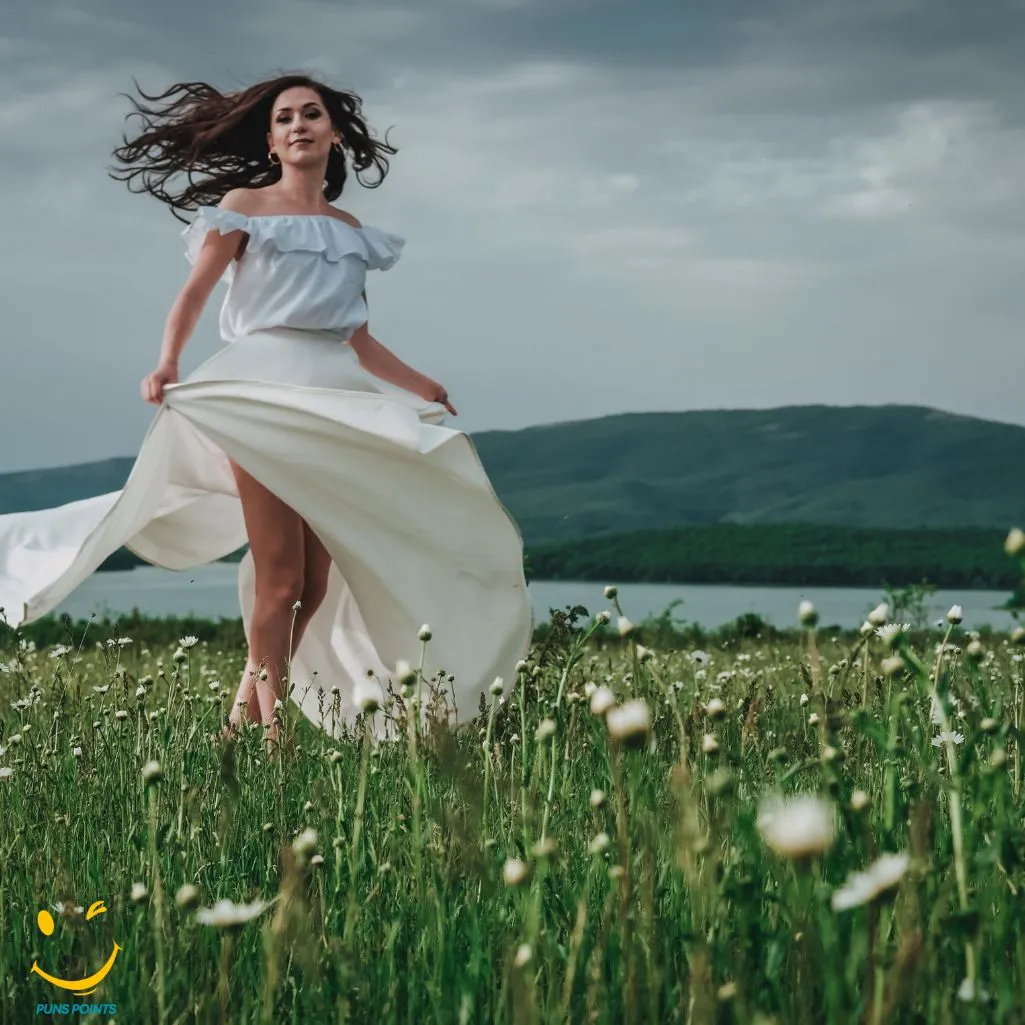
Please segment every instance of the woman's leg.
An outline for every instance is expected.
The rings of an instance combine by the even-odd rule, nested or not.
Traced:
[[[296,616],[293,629],[292,642],[293,652],[297,647],[314,614],[323,602],[327,591],[331,559],[326,549],[311,528],[304,521],[304,580],[301,598],[301,607]]]
[[[331,559],[326,549],[308,525],[304,524],[304,581],[300,599],[301,607],[294,615],[291,633],[291,653],[295,651],[313,616],[322,603],[327,591]],[[247,663],[233,705],[229,720],[230,724],[224,735],[228,735],[244,721],[258,723],[262,722],[260,706],[255,695],[259,666],[250,659]]]
[[[304,524],[298,514],[237,465],[232,463],[242,507],[254,566],[255,586],[255,602],[249,632],[249,660],[236,703],[245,696],[251,682],[252,690],[249,700],[249,719],[271,723],[275,698],[284,700],[295,602],[301,601],[305,580]],[[262,670],[266,672],[267,680],[258,679]]]
[[[314,614],[322,603],[327,591],[331,560],[326,549],[309,526],[301,520],[303,568],[299,611],[294,611],[294,601],[288,607],[289,642],[286,658],[291,658]],[[251,520],[262,522],[264,517],[274,523],[288,521],[289,517],[296,515],[236,465],[232,464],[240,490],[248,532],[252,533]],[[233,706],[228,733],[244,719],[256,723],[272,721],[263,708],[256,691],[260,666],[252,652],[254,637],[251,628],[250,655]],[[265,560],[261,555],[270,547],[258,540],[253,555],[258,591]],[[272,740],[277,731],[272,727]],[[250,536],[250,548],[254,544]]]

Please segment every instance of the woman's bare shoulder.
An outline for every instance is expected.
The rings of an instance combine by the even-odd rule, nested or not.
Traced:
[[[261,191],[257,189],[237,188],[229,191],[222,198],[219,204],[221,208],[248,216],[253,216],[260,213],[260,198],[255,194]]]
[[[362,227],[361,223],[352,213],[332,207],[330,211],[330,215],[346,223],[351,227],[358,228]]]
[[[283,214],[288,212],[280,210],[265,188],[239,188],[231,190],[221,199],[220,207],[250,217],[265,215]],[[361,222],[349,212],[330,206],[323,213],[356,228],[362,227]]]

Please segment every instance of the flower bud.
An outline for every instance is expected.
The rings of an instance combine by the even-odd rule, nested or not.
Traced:
[[[879,627],[884,625],[888,622],[889,612],[887,603],[881,603],[872,610],[868,617],[867,622],[874,627]]]
[[[593,715],[600,717],[606,715],[616,704],[615,698],[611,691],[606,687],[602,686],[597,688],[592,695],[590,701],[590,710]]]
[[[303,857],[314,852],[318,842],[318,836],[315,830],[311,828],[306,828],[293,840],[292,847],[293,852],[298,856]]]
[[[635,699],[619,707],[611,709],[606,713],[606,721],[611,737],[625,746],[634,747],[642,747],[650,732],[651,727],[650,712],[644,699]]]
[[[535,733],[535,740],[541,743],[545,742],[553,738],[556,732],[556,724],[551,718],[545,718],[540,723]]]
[[[512,887],[516,887],[525,882],[529,875],[529,867],[525,862],[517,858],[508,858],[503,865],[503,878],[505,885]]]
[[[724,702],[719,697],[714,697],[709,700],[704,709],[706,716],[713,719],[722,718],[726,711]]]
[[[835,822],[832,804],[815,795],[803,795],[787,799],[775,797],[765,800],[759,810],[757,829],[764,842],[778,854],[788,857],[801,859],[826,852],[835,841]]]
[[[382,697],[379,686],[365,679],[357,680],[354,690],[354,701],[364,716],[371,717],[380,709]]]
[[[177,890],[175,899],[178,906],[186,910],[196,906],[199,901],[199,891],[193,884],[185,884]]]
[[[882,660],[881,668],[885,676],[891,677],[903,672],[906,670],[906,664],[903,658],[898,655],[894,655]]]
[[[1008,534],[1005,543],[1005,552],[1012,558],[1025,554],[1025,532],[1018,528],[1012,528]]]

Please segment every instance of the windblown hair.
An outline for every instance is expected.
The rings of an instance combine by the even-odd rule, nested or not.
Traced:
[[[398,152],[389,143],[375,140],[362,114],[362,100],[355,93],[334,89],[305,74],[287,74],[267,80],[237,92],[223,93],[203,82],[181,82],[156,95],[148,95],[132,79],[142,99],[161,106],[145,106],[126,93],[135,108],[125,118],[140,117],[144,126],[134,138],[123,135],[123,144],[112,152],[120,168],[109,169],[110,177],[127,183],[131,192],[146,192],[168,205],[177,219],[186,222],[178,211],[191,211],[202,205],[216,205],[231,189],[265,187],[281,179],[281,165],[270,163],[266,141],[273,105],[280,92],[296,86],[306,86],[319,93],[346,153],[332,149],[327,166],[324,193],[329,202],[340,196],[347,177],[346,156],[350,159],[357,178],[364,187],[375,188],[382,182],[389,168],[387,156]],[[177,190],[168,187],[170,179],[185,174],[188,184]],[[360,176],[373,166],[377,180],[369,181]]]

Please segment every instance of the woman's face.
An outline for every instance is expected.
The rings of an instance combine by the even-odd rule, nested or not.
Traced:
[[[272,105],[270,130],[267,137],[269,151],[274,152],[282,164],[304,166],[324,162],[330,154],[331,144],[339,137],[332,125],[326,108],[318,92],[308,87],[296,86],[285,90],[279,94]]]

